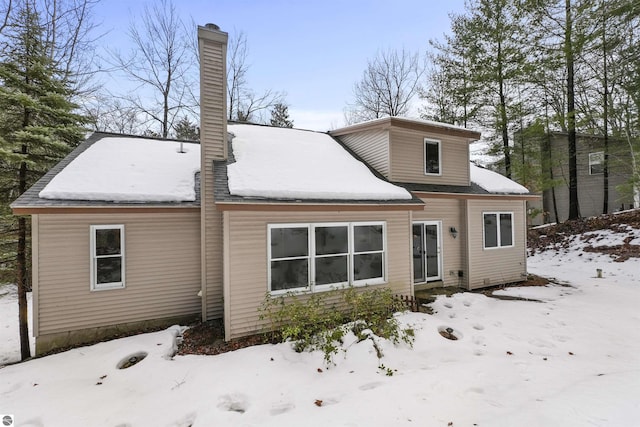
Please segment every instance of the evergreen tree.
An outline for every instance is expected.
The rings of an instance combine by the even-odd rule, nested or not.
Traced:
[[[290,120],[288,110],[288,106],[283,103],[276,103],[271,111],[271,117],[270,122],[271,126],[279,127],[292,128],[294,124],[292,120]]]
[[[199,141],[200,135],[199,128],[196,123],[191,122],[188,116],[185,115],[174,125],[175,135],[176,138],[182,140],[195,141]]]
[[[3,165],[1,181],[5,190],[2,194],[7,200],[2,200],[3,204],[19,196],[51,167],[80,142],[84,132],[80,126],[85,119],[74,113],[76,106],[70,100],[73,94],[63,72],[55,68],[44,43],[44,29],[30,2],[24,2],[13,20],[7,25],[5,36],[7,41],[5,54],[0,63],[0,109],[2,116],[0,123],[0,160]],[[28,333],[26,293],[28,289],[28,256],[27,247],[28,225],[25,217],[17,217],[16,283],[18,288],[21,355],[23,359],[30,356]]]
[[[477,99],[472,77],[471,57],[475,50],[475,37],[465,29],[469,24],[468,18],[463,15],[450,15],[451,21],[452,35],[445,35],[444,43],[433,39],[429,42],[434,51],[429,54],[431,66],[426,87],[421,91],[420,96],[427,104],[420,115],[424,118],[466,127],[477,119],[480,106]]]
[[[482,100],[486,110],[485,119],[486,126],[495,131],[498,152],[503,155],[506,176],[511,178],[511,147],[510,134],[517,125],[519,117],[523,108],[520,104],[522,100],[518,96],[519,86],[527,72],[527,36],[521,12],[514,1],[506,0],[476,0],[469,3],[470,20],[466,30],[476,37],[475,49],[472,56],[472,78],[479,96]]]

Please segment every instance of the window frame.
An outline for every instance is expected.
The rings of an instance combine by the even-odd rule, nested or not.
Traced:
[[[441,176],[443,168],[442,159],[442,143],[440,140],[429,138],[424,138],[423,149],[423,171],[426,176]],[[437,145],[438,149],[438,172],[436,173],[427,171],[427,144],[433,145],[433,144]]]
[[[269,292],[274,295],[281,294],[285,294],[289,292],[308,292],[311,288],[311,264],[312,260],[311,255],[311,240],[309,224],[284,223],[286,224],[268,224],[267,233],[267,268],[268,272],[267,285]],[[307,229],[307,256],[289,257],[272,259],[271,240],[271,229],[282,229],[284,228],[294,228]],[[291,259],[307,259],[307,285],[303,287],[292,288],[288,289],[271,290],[271,282],[272,274],[271,263],[274,261],[293,260]]]
[[[515,216],[513,211],[487,211],[482,213],[482,219],[483,241],[483,249],[488,250],[502,249],[507,248],[511,248],[515,247],[515,227],[514,218]],[[495,215],[496,219],[496,246],[487,246],[486,237],[485,215]],[[501,215],[510,215],[511,219],[511,245],[502,245],[502,233],[500,223],[500,219]]]
[[[604,173],[604,151],[600,151],[596,152],[592,152],[588,153],[588,159],[589,175],[603,175]],[[592,170],[593,166],[600,166],[602,167],[602,171],[598,172],[593,172]],[[597,162],[592,161],[592,156],[597,156],[601,156],[599,161]]]
[[[313,292],[318,292],[328,290],[332,288],[348,286],[348,284],[352,282],[352,263],[350,242],[352,242],[351,227],[349,222],[324,222],[322,223],[310,223],[311,236],[310,240],[312,240],[310,249],[311,249],[310,255],[313,259],[310,269],[311,273],[309,280],[311,284]],[[347,252],[327,255],[316,255],[316,228],[325,228],[327,227],[347,227]],[[316,258],[324,258],[332,256],[346,256],[347,258],[347,282],[341,282],[316,285]]]
[[[337,288],[343,288],[351,285],[356,287],[361,286],[383,284],[387,283],[387,230],[385,221],[341,222],[320,222],[298,223],[267,224],[267,292],[273,296],[291,293],[311,293],[328,291]],[[274,290],[271,289],[272,279],[271,262],[289,258],[281,258],[273,259],[271,251],[271,230],[281,228],[306,228],[308,232],[308,275],[307,286],[295,288]],[[316,229],[325,227],[347,227],[347,253],[326,254],[316,255]],[[316,285],[316,260],[332,256],[347,256],[347,281]],[[382,277],[358,280],[354,280],[354,256],[368,253],[382,253]],[[355,252],[354,228],[359,226],[382,226],[382,250]],[[302,257],[294,257],[297,259]]]
[[[125,273],[126,271],[125,246],[125,228],[124,224],[108,224],[104,225],[90,225],[90,291],[98,291],[118,289],[122,289],[126,287]],[[117,282],[103,283],[97,283],[97,260],[109,257],[115,257],[115,255],[96,255],[96,234],[98,230],[119,230],[120,236],[120,251],[119,256],[121,260],[121,281]]]
[[[379,221],[367,221],[365,222],[354,222],[350,224],[349,234],[350,240],[350,278],[350,283],[356,286],[377,285],[386,283],[386,271],[387,267],[386,262],[387,258],[386,229],[386,223]],[[356,252],[355,247],[354,228],[364,226],[376,226],[381,224],[382,228],[382,250]],[[353,256],[360,255],[373,254],[376,253],[382,253],[382,276],[374,278],[356,280],[355,277]]]

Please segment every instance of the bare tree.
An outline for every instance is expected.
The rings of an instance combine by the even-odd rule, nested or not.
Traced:
[[[3,0],[0,4],[0,16],[2,20],[0,24],[0,35],[8,24],[12,9],[12,0]]]
[[[138,111],[146,116],[149,121],[158,125],[163,138],[167,138],[175,120],[180,116],[196,107],[196,103],[191,96],[190,83],[190,71],[194,70],[195,59],[188,36],[185,35],[185,27],[171,0],[162,0],[150,6],[145,6],[141,19],[131,23],[128,33],[134,47],[130,56],[126,57],[118,52],[112,52],[115,63],[126,73],[131,80],[139,84],[136,94],[124,96]],[[140,94],[150,93],[148,98]]]
[[[143,126],[143,119],[137,109],[129,103],[109,94],[99,94],[83,104],[83,112],[94,130],[101,132],[109,132],[125,134],[137,134],[141,133]]]
[[[369,61],[361,80],[354,85],[354,101],[347,110],[347,121],[352,123],[358,121],[378,118],[388,116],[402,116],[408,113],[411,101],[418,91],[418,83],[423,72],[418,54],[413,54],[403,49],[399,51],[395,50],[379,51],[374,59]]]
[[[248,48],[246,34],[241,31],[230,37],[228,47],[227,70],[227,80],[228,120],[243,121],[255,121],[257,113],[265,112],[275,106],[276,104],[283,103],[284,97],[283,93],[269,89],[259,94],[253,91],[249,86],[247,77],[248,71],[250,66],[247,61],[248,57]]]

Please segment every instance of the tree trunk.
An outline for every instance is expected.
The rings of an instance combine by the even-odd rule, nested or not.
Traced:
[[[569,169],[569,214],[568,219],[571,220],[579,218],[577,169],[576,127],[575,122],[575,98],[574,75],[574,56],[572,40],[572,28],[573,24],[572,19],[571,0],[565,0],[566,23],[565,34],[565,51],[567,71],[567,111],[568,133]]]
[[[607,214],[609,210],[609,150],[608,127],[608,77],[607,56],[606,33],[606,2],[602,0],[602,42],[603,64],[603,99],[604,151],[603,178],[603,208],[602,213]]]
[[[16,281],[18,294],[19,327],[21,356],[21,360],[27,359],[31,356],[29,340],[28,321],[27,292],[28,285],[27,280],[27,259],[26,248],[27,226],[25,217],[18,217],[18,239],[16,269]],[[19,171],[19,194],[23,194],[26,189],[26,183],[27,167],[25,162],[22,162]],[[24,144],[22,147],[22,153],[26,154],[27,148]]]

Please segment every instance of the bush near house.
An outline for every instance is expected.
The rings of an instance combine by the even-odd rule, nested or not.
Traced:
[[[404,342],[412,346],[415,332],[410,328],[403,328],[392,314],[405,310],[404,304],[394,296],[389,288],[365,289],[350,287],[345,290],[338,289],[308,296],[289,293],[276,297],[267,295],[260,309],[260,318],[269,320],[269,333],[283,342],[290,341],[297,352],[319,350],[323,352],[326,365],[334,364],[333,357],[340,352],[345,336],[350,332],[354,334],[359,342],[370,339],[380,360],[383,356],[377,339],[387,339],[396,344]]]

